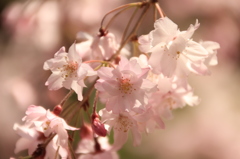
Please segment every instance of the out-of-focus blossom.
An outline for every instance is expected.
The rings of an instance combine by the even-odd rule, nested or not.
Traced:
[[[23,108],[26,109],[26,105],[29,105],[30,103],[34,103],[37,97],[36,98],[36,93],[32,85],[27,81],[21,78],[15,78],[15,79],[7,81],[4,86],[8,88],[12,91],[10,92],[16,101],[19,108]],[[22,93],[22,90],[24,90],[24,93]]]
[[[21,2],[16,2],[9,6],[3,13],[4,21],[4,25],[6,28],[13,36],[16,40],[21,41],[24,37],[24,40],[33,43],[37,47],[45,51],[51,49],[55,46],[60,42],[60,24],[61,20],[59,3],[55,1],[44,1],[46,2],[38,1],[27,1],[23,3]],[[51,10],[51,14],[49,14],[49,10]]]
[[[97,1],[91,0],[71,0],[69,1],[65,1],[63,2],[63,6],[65,6],[66,11],[65,15],[69,22],[70,23],[73,25],[78,26],[77,30],[75,31],[79,31],[79,26],[81,26],[86,29],[85,27],[90,26],[94,27],[94,29],[98,29],[101,19],[104,15],[108,11],[117,6],[118,5],[122,4],[122,1],[120,0],[113,1],[109,0],[101,0]],[[82,6],[80,10],[79,7],[79,6]],[[83,27],[82,24],[85,24]]]

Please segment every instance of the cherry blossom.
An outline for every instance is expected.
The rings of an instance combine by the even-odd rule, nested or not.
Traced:
[[[59,136],[59,141],[62,143],[60,144],[66,145],[68,140],[68,137],[66,129],[69,130],[78,130],[78,128],[72,127],[67,124],[64,119],[57,116],[48,110],[46,110],[42,107],[41,106],[37,106],[31,105],[26,112],[26,116],[22,119],[26,120],[26,123],[32,123],[37,130],[43,132],[45,136],[49,136],[52,133],[57,133]],[[41,111],[39,114],[38,111],[41,110]]]
[[[152,115],[153,115],[150,109],[147,110],[141,113],[137,113],[133,111],[129,112],[122,112],[118,114],[114,114],[113,112],[109,112],[105,109],[103,109],[98,113],[102,116],[102,120],[105,124],[109,132],[112,130],[114,131],[114,143],[112,146],[112,150],[119,150],[127,140],[128,138],[128,132],[131,131],[133,139],[133,145],[136,146],[140,144],[141,143],[142,133],[149,131],[147,130],[151,127],[151,123],[152,121],[152,124],[154,119],[155,127],[157,124],[160,128],[164,128],[164,125],[161,119],[158,120],[157,118],[153,119]]]
[[[78,100],[82,101],[82,91],[84,86],[85,88],[84,80],[86,76],[90,76],[95,75],[95,73],[92,68],[88,65],[84,63],[82,63],[82,59],[78,54],[75,49],[75,42],[69,49],[69,53],[65,53],[65,48],[63,47],[56,53],[55,54],[53,59],[47,60],[44,64],[44,69],[46,70],[50,70],[53,72],[52,73],[45,84],[47,85],[50,90],[57,90],[61,88],[62,87],[64,87],[68,89],[73,89],[78,95]]]
[[[116,51],[118,47],[115,36],[113,33],[106,33],[103,35],[97,35],[93,37],[85,33],[81,32],[79,32],[77,37],[78,39],[82,39],[86,41],[84,41],[76,44],[76,51],[82,56],[84,60],[107,60],[111,58],[111,57]]]
[[[144,52],[150,52],[152,53],[150,57],[149,62],[153,69],[153,72],[158,74],[162,73],[168,77],[172,77],[174,74],[180,76],[187,76],[191,71],[191,69],[200,74],[206,70],[200,70],[203,69],[208,69],[205,67],[201,67],[205,58],[208,56],[208,52],[199,44],[190,39],[194,32],[199,26],[198,20],[195,25],[191,25],[186,31],[179,31],[178,26],[169,19],[170,18],[164,17],[166,18],[161,18],[157,20],[154,24],[155,29],[148,34],[139,38],[139,42],[141,46],[140,49]],[[197,72],[198,67],[202,68],[198,71]]]
[[[97,71],[100,78],[95,85],[96,89],[100,92],[100,99],[104,102],[106,102],[106,109],[109,111],[113,110],[113,113],[118,113],[123,111],[132,109],[137,103],[141,103],[142,105],[146,104],[145,98],[146,100],[147,93],[151,92],[156,91],[156,85],[150,81],[145,79],[147,75],[149,68],[142,69],[137,62],[137,60],[133,60],[129,61],[126,58],[122,57],[120,62],[116,69],[107,67],[103,67]]]
[[[112,149],[115,150],[119,150],[127,140],[128,138],[128,133],[130,129],[132,133],[134,140],[133,142],[135,146],[140,144],[141,140],[141,134],[137,121],[133,118],[134,117],[127,112],[124,112],[119,114],[115,114],[111,112],[109,112],[105,109],[103,109],[98,113],[102,116],[102,120],[105,124],[106,125],[109,132],[112,128],[114,131],[114,143]]]
[[[26,149],[28,150],[28,154],[33,156],[36,155],[35,157],[39,157],[40,156],[45,158],[43,159],[48,159],[53,158],[55,157],[57,152],[58,152],[63,159],[67,159],[68,153],[68,148],[58,144],[59,136],[58,134],[55,135],[51,141],[50,140],[46,147],[45,146],[41,147],[42,144],[43,146],[48,139],[49,141],[48,137],[45,136],[43,132],[39,131],[34,128],[31,128],[27,125],[22,125],[14,124],[14,130],[22,137],[17,141],[15,151],[13,152],[17,153],[21,151]],[[37,149],[38,148],[41,152],[41,154],[34,154],[34,153]]]
[[[63,158],[65,157],[66,158],[68,154],[68,135],[67,130],[77,130],[79,129],[68,125],[63,118],[61,118],[57,116],[48,110],[45,110],[43,107],[39,106],[31,105],[26,112],[26,116],[23,119],[25,122],[24,126],[14,125],[14,129],[23,137],[17,143],[15,152],[18,152],[23,149],[29,149],[30,156],[37,147],[39,143],[42,143],[48,139],[52,135],[54,135],[53,139],[50,141],[46,148],[46,155],[53,155],[54,156],[59,146],[59,153]],[[31,147],[31,143],[36,143],[32,146]]]
[[[159,76],[158,83],[158,87],[159,91],[153,93],[149,100],[149,105],[151,105],[152,110],[155,115],[159,115],[164,118],[166,119],[170,119],[172,117],[172,113],[171,112],[173,109],[180,108],[184,107],[185,105],[194,106],[200,103],[198,102],[200,101],[198,97],[193,95],[193,91],[189,84],[188,86],[187,84],[187,88],[186,88],[181,85],[179,85],[178,81],[173,82],[172,79],[166,78],[162,77],[164,76]]]

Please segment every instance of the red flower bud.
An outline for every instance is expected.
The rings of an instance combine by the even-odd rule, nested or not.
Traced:
[[[62,106],[60,105],[56,105],[53,110],[52,112],[57,116],[59,116],[61,114],[62,110]]]
[[[100,136],[105,137],[107,135],[107,131],[104,126],[104,124],[100,121],[99,116],[97,113],[93,113],[95,114],[92,114],[92,128],[95,133]]]

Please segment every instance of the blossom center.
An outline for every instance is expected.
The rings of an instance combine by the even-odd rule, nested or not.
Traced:
[[[119,82],[119,91],[124,94],[131,94],[133,90],[137,90],[133,88],[133,84],[130,82],[131,80],[127,78],[123,78],[123,77],[120,79],[117,78],[117,79]]]
[[[44,124],[43,128],[45,129],[43,130],[47,130],[48,129],[51,122],[50,121],[46,121]]]
[[[66,72],[65,73],[63,76],[65,78],[69,77],[73,77],[74,73],[76,78],[76,74],[75,73],[78,68],[78,63],[75,61],[68,61],[66,65],[63,65],[63,67],[62,71]]]
[[[123,132],[127,132],[129,129],[130,128],[132,127],[133,123],[128,117],[120,114],[118,118],[118,120],[116,126],[114,128],[115,130]]]

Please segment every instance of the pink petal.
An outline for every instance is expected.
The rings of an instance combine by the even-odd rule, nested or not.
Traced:
[[[62,87],[62,83],[64,80],[61,76],[60,74],[53,74],[55,73],[51,74],[46,83],[44,84],[48,86],[49,90],[57,90],[61,88]]]
[[[111,151],[117,151],[122,148],[122,147],[126,142],[128,138],[128,132],[114,131],[114,144],[112,146]]]
[[[152,38],[152,45],[155,46],[162,42],[167,42],[172,40],[176,35],[178,30],[178,26],[168,18],[166,16],[165,18],[161,18],[157,20],[154,24],[155,30],[154,29],[151,33],[150,31],[150,35]]]
[[[73,81],[71,88],[76,92],[78,96],[78,100],[81,101],[82,101],[83,97],[82,95],[83,87],[79,85],[78,84],[76,81]]]
[[[82,61],[82,59],[78,53],[77,54],[75,43],[73,43],[70,47],[68,53],[69,51],[68,56],[70,61],[75,61],[79,63],[80,65]]]

